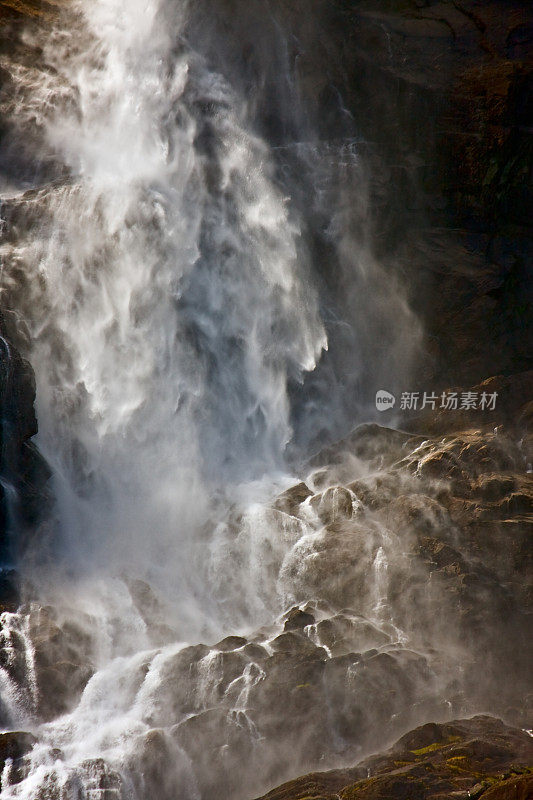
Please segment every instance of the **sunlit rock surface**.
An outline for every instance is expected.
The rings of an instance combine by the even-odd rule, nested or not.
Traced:
[[[332,465],[317,456],[303,482],[284,492],[272,505],[302,522],[301,534],[278,567],[287,601],[293,603],[281,617],[252,634],[229,636],[214,645],[166,646],[116,666],[118,683],[125,686],[121,704],[136,696],[139,715],[130,760],[133,776],[139,759],[146,763],[146,785],[157,786],[169,758],[168,779],[174,774],[171,754],[176,747],[186,757],[182,768],[204,797],[244,797],[321,764],[353,762],[421,721],[457,717],[486,707],[522,728],[531,727],[529,614],[531,597],[528,539],[531,528],[531,482],[526,479],[524,454],[510,431],[487,434],[469,430],[436,439],[365,425],[328,452]],[[31,695],[24,658],[33,652],[35,714],[47,720],[80,702],[80,708],[101,698],[107,678],[96,675],[79,694],[92,674],[90,624],[56,623],[52,609],[31,611],[25,631],[18,632],[8,616],[4,623],[3,665],[12,682]],[[442,763],[472,755],[479,759],[456,784],[453,770],[438,778],[457,788],[487,780],[516,762],[516,756],[494,762],[450,746]],[[145,620],[165,639],[157,596],[139,581],[128,589]],[[507,731],[500,723],[483,720],[471,724],[483,733],[488,758]],[[402,764],[400,781],[419,779],[427,764],[417,756],[412,766]],[[19,778],[27,759],[48,761],[42,750],[17,757]],[[385,797],[394,778],[382,777],[371,797]],[[466,737],[470,723],[459,723],[458,738]],[[321,473],[319,492],[311,490],[317,470]],[[512,733],[511,740],[526,741],[525,734]]]
[[[367,759],[354,768],[328,772],[311,774],[286,784],[266,794],[262,800],[393,800],[405,800],[415,797],[421,800],[475,799],[492,800],[528,800],[533,790],[533,776],[531,765],[533,754],[533,743],[528,733],[505,725],[499,720],[485,716],[478,716],[471,719],[455,721],[443,724],[427,724],[404,735],[387,753]]]

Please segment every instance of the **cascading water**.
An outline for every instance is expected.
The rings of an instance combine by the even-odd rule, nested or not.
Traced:
[[[311,120],[295,112],[291,135],[306,134],[306,142],[267,142],[244,95],[246,82],[233,82],[235,62],[215,62],[200,23],[209,21],[209,5],[159,0],[96,0],[70,7],[66,29],[59,24],[44,46],[42,73],[30,66],[17,74],[21,98],[13,111],[15,127],[31,129],[38,171],[6,199],[14,237],[5,245],[4,297],[17,314],[37,380],[38,445],[53,469],[57,519],[49,540],[36,542],[26,567],[56,616],[44,622],[32,605],[21,612],[30,632],[20,646],[28,665],[35,657],[30,633],[54,624],[61,635],[74,620],[87,637],[77,637],[89,653],[91,676],[76,707],[43,724],[28,706],[33,678],[26,666],[26,689],[14,697],[16,677],[8,662],[1,667],[11,727],[31,725],[37,741],[16,781],[7,768],[2,780],[2,798],[114,799],[159,797],[188,798],[212,796],[199,782],[185,724],[198,714],[215,713],[223,700],[221,747],[238,740],[258,775],[229,792],[269,783],[273,774],[261,747],[273,747],[246,714],[248,697],[266,684],[262,661],[276,628],[260,631],[239,663],[229,663],[225,648],[186,647],[185,643],[252,629],[281,614],[297,593],[290,560],[318,538],[316,512],[303,520],[256,503],[290,484],[284,459],[289,441],[309,443],[311,426],[339,430],[353,419],[353,410],[341,409],[334,362],[324,362],[329,337],[352,345],[353,382],[373,330],[364,306],[372,303],[378,319],[388,318],[395,346],[380,367],[387,371],[395,353],[406,354],[405,321],[410,315],[371,259],[359,230],[364,210],[352,208],[358,157],[353,142],[330,145],[313,138]],[[339,290],[362,317],[350,326],[320,297],[323,287],[307,228],[318,219],[344,277]],[[366,605],[377,626],[385,603],[387,554],[380,545],[367,547],[377,586]],[[365,646],[399,640],[388,620],[384,633],[349,611],[344,625],[364,633]],[[294,102],[299,92],[290,73],[279,75],[279,86]],[[359,263],[356,286],[345,280],[350,260]],[[421,696],[429,696],[431,679],[420,675]]]
[[[165,31],[159,5],[98,3],[87,14],[86,50],[72,60],[53,42],[53,58],[75,96],[70,114],[63,101],[46,121],[48,141],[75,178],[71,184],[43,198],[52,222],[32,244],[33,266],[42,280],[30,286],[30,303],[37,312],[29,322],[37,380],[41,447],[59,478],[60,515],[78,553],[80,540],[91,550],[100,545],[142,548],[146,530],[156,531],[157,559],[199,518],[194,510],[206,506],[203,481],[250,477],[277,468],[290,435],[286,377],[312,368],[325,342],[313,292],[304,281],[298,258],[298,229],[272,179],[273,168],[265,145],[247,130],[243,102],[183,39],[179,13],[173,19],[172,37]]]

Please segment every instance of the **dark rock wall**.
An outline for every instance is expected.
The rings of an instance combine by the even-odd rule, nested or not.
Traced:
[[[309,135],[325,142],[354,141],[365,169],[369,200],[360,222],[378,260],[399,277],[425,329],[425,357],[421,359],[418,380],[441,385],[467,381],[472,384],[496,372],[510,374],[531,368],[533,345],[531,305],[532,301],[533,135],[531,122],[533,67],[533,13],[529,3],[500,0],[315,0],[309,14],[310,2],[278,0],[266,4],[208,1],[210,28],[203,31],[206,53],[224,40],[230,56],[224,59],[232,81],[243,84],[262,135],[279,149]],[[346,280],[320,232],[321,219],[314,220],[315,254],[324,287],[342,304],[342,287]],[[260,97],[254,89],[259,69],[263,77]],[[228,8],[235,10],[229,27]],[[309,197],[303,188],[302,203]],[[279,81],[286,70],[287,82]]]
[[[394,256],[412,303],[424,324],[426,353],[418,377],[421,383],[476,382],[498,371],[508,374],[530,369],[533,350],[532,313],[533,130],[531,124],[533,65],[533,13],[528,2],[360,2],[347,0],[338,4],[345,23],[337,73],[331,79],[338,85],[368,147],[373,197],[374,246],[381,259]]]
[[[35,410],[35,382],[32,366],[20,353],[24,339],[16,311],[7,307],[4,296],[0,301],[0,609],[12,609],[18,601],[17,563],[39,527],[48,516],[51,508],[51,500],[48,485],[50,470],[33,442],[37,429]],[[24,150],[24,143],[20,142],[14,147],[7,144],[10,121],[10,104],[16,102],[10,71],[20,63],[38,63],[39,54],[34,47],[24,42],[23,33],[28,25],[47,25],[57,12],[60,4],[53,2],[6,0],[0,3],[0,104],[2,111],[0,118],[0,171],[2,180],[17,192],[34,176],[36,167]],[[6,209],[0,206],[0,222],[3,238],[14,234],[14,230],[6,230]]]
[[[45,486],[51,474],[46,463],[33,443],[32,438],[37,432],[37,423],[34,410],[35,386],[32,368],[4,335],[0,324],[0,607],[10,607],[17,602],[17,585],[15,568],[19,556],[26,546],[32,533],[44,517],[49,506],[49,497]]]

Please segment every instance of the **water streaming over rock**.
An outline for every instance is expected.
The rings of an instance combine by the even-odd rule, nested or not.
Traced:
[[[405,635],[410,613],[389,607],[397,579],[411,570],[403,545],[379,518],[360,523],[361,507],[354,491],[311,474],[304,496],[271,503],[272,497],[294,482],[287,463],[326,435],[340,434],[366,414],[375,392],[360,386],[364,376],[393,381],[407,368],[418,331],[394,281],[369,253],[365,173],[353,120],[335,90],[329,96],[336,115],[335,138],[327,137],[327,119],[320,120],[294,53],[286,17],[240,3],[191,3],[166,0],[98,0],[70,6],[40,44],[39,64],[20,64],[12,97],[13,131],[26,132],[24,153],[12,135],[12,155],[25,165],[4,193],[3,294],[36,375],[40,447],[53,471],[55,518],[26,557],[26,570],[44,607],[33,604],[3,619],[4,659],[0,666],[5,727],[30,729],[38,740],[20,764],[7,760],[1,797],[37,800],[246,797],[297,770],[360,755],[396,730],[444,707],[448,665],[434,667],[427,640]],[[355,458],[353,478],[374,471]],[[281,733],[279,707],[287,709]],[[343,539],[347,518],[356,520]],[[376,330],[388,347],[376,346]]]

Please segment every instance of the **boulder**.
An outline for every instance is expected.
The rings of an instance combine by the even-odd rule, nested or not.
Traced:
[[[27,732],[19,731],[13,731],[0,734],[0,793],[3,789],[4,778],[7,778],[7,785],[13,785],[19,782],[23,776],[23,757],[30,752],[37,741],[36,737]]]
[[[295,607],[287,614],[283,630],[288,631],[301,629],[315,622],[315,618],[311,612],[304,611],[297,607]]]

